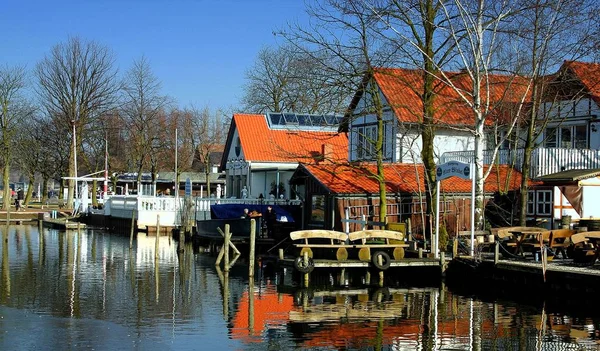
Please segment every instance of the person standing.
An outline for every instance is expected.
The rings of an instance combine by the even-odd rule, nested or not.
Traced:
[[[22,207],[23,209],[24,192],[22,188],[19,188],[17,191],[17,211],[20,211]]]

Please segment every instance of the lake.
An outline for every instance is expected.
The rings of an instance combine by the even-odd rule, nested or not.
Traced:
[[[177,249],[177,242],[165,236],[158,239],[138,234],[130,251],[128,237],[91,229],[82,233],[26,226],[0,226],[2,254],[0,289],[0,350],[193,350],[216,349],[253,350],[307,349],[322,350],[495,350],[600,349],[600,314],[594,309],[583,308],[575,311],[548,310],[543,300],[533,303],[524,303],[497,296],[481,295],[468,287],[450,288],[435,279],[425,283],[407,283],[406,275],[389,272],[385,288],[367,284],[365,278],[343,275],[335,271],[315,276],[311,288],[300,288],[290,272],[278,272],[263,264],[258,266],[254,283],[249,283],[247,262],[240,260],[228,275],[215,267],[215,257],[187,246],[181,254]]]

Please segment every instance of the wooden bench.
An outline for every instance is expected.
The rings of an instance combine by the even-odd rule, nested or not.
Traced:
[[[290,233],[290,238],[293,240],[303,240],[303,243],[294,243],[295,247],[301,248],[300,256],[306,255],[312,259],[314,255],[312,249],[337,249],[336,256],[336,260],[343,261],[348,258],[347,248],[351,248],[354,246],[345,243],[349,236],[345,233],[331,230],[302,230],[300,231],[294,231]]]
[[[386,230],[363,230],[354,232],[348,234],[348,238],[355,248],[359,248],[359,252],[358,255],[360,260],[365,261],[371,260],[371,256],[370,249],[393,249],[393,257],[397,260],[404,258],[405,252],[403,249],[410,246],[404,241],[404,233],[396,231]]]
[[[535,245],[533,240],[527,241],[533,235],[545,235],[549,238],[550,232],[547,228],[516,226],[511,227],[504,227],[491,229],[496,233],[495,236],[500,243],[501,247],[509,253],[513,255],[517,254],[522,255],[523,253],[523,243]]]

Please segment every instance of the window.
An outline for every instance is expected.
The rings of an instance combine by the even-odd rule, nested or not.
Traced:
[[[544,146],[550,148],[558,147],[563,148],[588,148],[588,140],[587,136],[588,134],[586,125],[569,125],[571,126],[550,127],[546,128],[545,135]]]
[[[357,154],[357,159],[371,159],[375,157],[376,153],[376,149],[375,144],[377,140],[377,128],[376,124],[371,126],[366,126],[357,128],[358,137]]]
[[[325,220],[325,196],[323,195],[313,195],[312,197],[311,218],[311,222],[324,222]]]
[[[527,208],[527,215],[551,215],[552,213],[553,202],[552,201],[552,190],[539,190],[535,191],[528,191]]]

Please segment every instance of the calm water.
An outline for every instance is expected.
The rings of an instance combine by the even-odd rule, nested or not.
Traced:
[[[215,269],[215,257],[188,249],[178,256],[176,243],[163,236],[158,242],[159,259],[155,260],[155,237],[138,236],[131,252],[128,238],[92,230],[80,234],[46,229],[40,233],[35,226],[11,226],[8,232],[2,226],[2,257],[0,289],[0,350],[66,350],[83,349],[106,350],[201,350],[224,349],[247,350],[309,349],[388,350],[569,350],[596,349],[600,318],[593,310],[573,315],[562,312],[547,312],[542,303],[537,307],[508,301],[488,300],[453,293],[444,286],[405,286],[393,281],[385,289],[362,285],[363,279],[332,274],[319,277],[315,288],[307,289],[294,288],[289,274],[275,274],[259,268],[255,283],[248,286],[247,265],[241,262],[227,277]],[[352,287],[344,286],[352,278]]]

